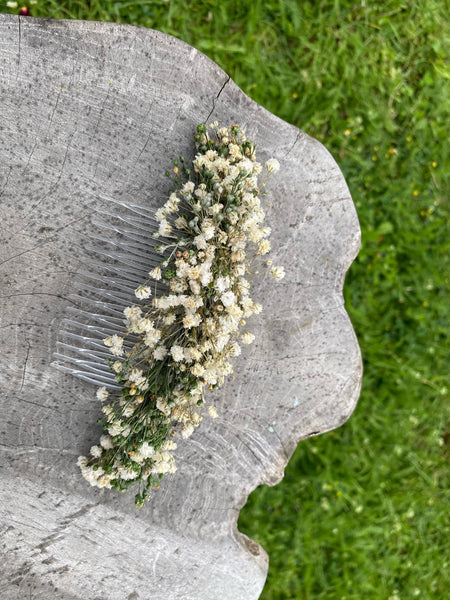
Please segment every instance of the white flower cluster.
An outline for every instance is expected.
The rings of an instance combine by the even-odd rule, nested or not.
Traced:
[[[232,359],[241,353],[240,344],[252,344],[255,335],[248,331],[240,332],[249,317],[262,311],[262,307],[250,298],[250,283],[246,278],[251,258],[270,252],[270,228],[264,226],[265,215],[260,203],[257,176],[264,168],[256,161],[254,144],[247,140],[239,125],[221,129],[214,122],[211,138],[205,125],[199,125],[195,137],[197,153],[193,162],[193,181],[182,157],[173,169],[178,189],[156,213],[159,226],[153,236],[166,238],[160,248],[164,258],[160,265],[150,271],[148,280],[135,290],[136,297],[141,300],[153,299],[148,305],[127,307],[124,311],[126,331],[123,336],[114,335],[103,340],[113,356],[123,359],[111,361],[111,367],[122,387],[122,392],[103,407],[105,434],[99,445],[91,447],[90,458],[80,457],[78,462],[84,476],[92,485],[124,491],[135,484],[140,484],[135,504],[141,505],[164,474],[174,472],[176,468],[172,451],[177,447],[172,438],[179,435],[187,439],[201,422],[205,387],[212,389],[222,385],[226,376],[233,372]],[[265,164],[267,175],[279,170],[279,162],[272,158]],[[284,277],[284,267],[272,267],[270,273],[276,280]],[[128,352],[123,345],[126,335],[138,340]],[[102,401],[109,400],[108,390],[100,387],[96,397]],[[217,418],[217,410],[211,405],[208,410],[210,417]],[[164,284],[164,292],[155,294],[158,281]],[[189,181],[182,183],[179,165]],[[253,244],[253,257],[248,252],[249,241]]]

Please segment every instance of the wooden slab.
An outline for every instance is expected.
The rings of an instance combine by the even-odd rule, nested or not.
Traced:
[[[266,552],[237,531],[237,517],[251,490],[264,483],[274,484],[282,478],[285,466],[300,439],[338,427],[347,419],[356,405],[361,379],[360,351],[341,296],[344,277],[360,246],[360,229],[348,188],[334,160],[320,143],[266,111],[243,93],[217,65],[189,45],[157,31],[107,23],[46,20],[0,15],[0,415],[2,561],[0,595],[5,600],[41,599],[88,600],[257,600],[268,572]],[[80,475],[75,459],[98,440],[99,430],[95,422],[100,413],[94,387],[50,367],[60,325],[70,304],[76,278],[89,256],[85,241],[96,232],[92,216],[97,210],[120,210],[109,199],[156,209],[164,202],[169,185],[164,173],[179,152],[192,157],[192,132],[198,123],[217,119],[224,124],[238,123],[246,127],[248,137],[256,141],[260,161],[276,156],[283,170],[270,181],[266,220],[271,227],[275,262],[285,266],[287,275],[278,285],[255,279],[254,297],[264,305],[264,313],[252,319],[256,342],[245,350],[236,367],[236,376],[217,393],[218,420],[205,420],[192,437],[177,448],[178,472],[165,480],[149,505],[137,511],[132,496],[90,488]]]

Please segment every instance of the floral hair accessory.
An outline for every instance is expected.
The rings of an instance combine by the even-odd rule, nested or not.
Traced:
[[[149,271],[149,279],[135,290],[136,298],[145,302],[124,308],[125,330],[103,340],[114,358],[109,362],[121,389],[119,393],[108,391],[104,386],[98,389],[97,398],[104,403],[102,423],[106,432],[90,450],[90,457],[79,456],[78,463],[83,475],[91,485],[124,491],[135,485],[139,488],[134,501],[140,507],[165,474],[176,471],[174,453],[177,435],[187,439],[202,420],[205,405],[204,391],[222,386],[226,376],[233,372],[232,359],[241,353],[241,344],[252,344],[255,335],[246,330],[246,319],[261,312],[262,306],[250,298],[250,283],[245,277],[254,258],[270,252],[270,228],[264,226],[265,215],[258,196],[265,182],[258,186],[257,177],[264,169],[256,160],[254,143],[246,139],[244,131],[237,125],[219,128],[217,122],[210,125],[211,135],[204,124],[198,126],[194,138],[196,150],[192,174],[182,157],[174,162],[173,175],[167,173],[176,185],[165,204],[155,213],[159,230],[152,235],[163,240],[156,250],[162,254],[161,264]],[[266,260],[270,275],[279,280],[284,277],[284,268]],[[272,158],[265,163],[266,178],[280,169],[278,161]],[[217,409],[211,405],[207,411],[212,418],[217,417]],[[248,251],[249,241],[253,247],[252,255]]]

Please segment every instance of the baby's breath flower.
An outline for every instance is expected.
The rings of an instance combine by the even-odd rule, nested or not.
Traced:
[[[116,356],[123,356],[123,338],[114,333],[114,335],[104,339],[103,342],[105,346],[109,347],[112,354]]]
[[[193,327],[197,327],[200,323],[202,320],[201,316],[198,314],[188,314],[183,318],[183,323],[184,327],[189,329]]]
[[[278,172],[280,168],[280,164],[278,160],[274,158],[270,158],[265,164],[265,166],[268,172],[272,174]]]
[[[123,427],[117,422],[115,422],[109,426],[108,429],[109,434],[114,437],[115,436],[120,435],[123,431]]]
[[[167,350],[165,346],[161,345],[160,344],[153,352],[153,356],[155,359],[156,360],[162,360],[167,354]]]
[[[115,446],[114,445],[112,438],[108,435],[102,435],[100,438],[100,445],[106,450],[111,449]]]
[[[101,446],[100,446],[95,445],[90,448],[90,452],[93,457],[98,458],[102,455],[103,450]]]
[[[194,239],[194,243],[198,250],[203,250],[207,248],[207,242],[206,238],[204,234],[198,234]]]
[[[225,307],[228,307],[232,305],[236,302],[236,297],[234,293],[230,290],[222,294],[220,298],[222,303]]]
[[[264,239],[259,242],[258,246],[258,250],[257,254],[262,255],[266,254],[270,251],[271,245],[270,247],[270,242],[266,239]]]
[[[157,266],[149,272],[149,276],[154,279],[156,280],[160,280],[162,276],[161,268],[158,266]]]
[[[205,369],[201,364],[197,363],[191,368],[191,373],[197,377],[201,377],[204,375],[205,371]]]
[[[169,236],[172,230],[172,227],[168,221],[164,219],[160,222],[158,233],[161,236]]]
[[[216,407],[212,406],[211,405],[208,409],[209,416],[214,419],[218,417],[218,413]]]
[[[150,297],[151,295],[151,290],[149,287],[145,286],[140,286],[135,290],[135,294],[138,299],[146,299]]]
[[[178,345],[173,345],[170,351],[174,361],[179,362],[183,361],[184,357],[184,352],[183,347],[182,347]]]
[[[105,401],[109,396],[109,392],[107,391],[106,387],[101,387],[97,389],[96,395],[97,399],[101,401]]]
[[[133,307],[126,307],[123,312],[128,321],[132,321],[136,320],[140,318],[142,313],[142,309],[140,307],[136,306],[131,306]]]
[[[244,332],[241,337],[241,339],[242,343],[248,345],[252,343],[254,341],[255,337],[251,332]]]
[[[183,439],[186,439],[190,437],[194,431],[194,425],[190,424],[187,424],[183,426],[182,431],[182,435]]]
[[[280,266],[274,266],[270,271],[270,275],[276,279],[279,280],[283,279],[285,275],[285,272],[284,267]]]
[[[175,322],[176,318],[175,314],[173,313],[168,313],[163,319],[164,324],[166,325],[170,325]]]

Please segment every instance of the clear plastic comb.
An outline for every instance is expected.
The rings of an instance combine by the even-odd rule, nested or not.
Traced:
[[[116,205],[117,211],[97,210],[92,222],[94,232],[84,245],[89,255],[75,276],[74,286],[77,291],[67,297],[71,302],[61,323],[52,366],[88,382],[113,389],[120,389],[106,361],[111,355],[102,340],[116,333],[124,326],[124,308],[137,302],[133,291],[148,278],[148,271],[161,263],[161,255],[155,249],[159,242],[151,234],[159,228],[151,210],[118,201],[109,197],[101,197]],[[124,350],[132,346],[133,340],[129,338],[124,342]]]

